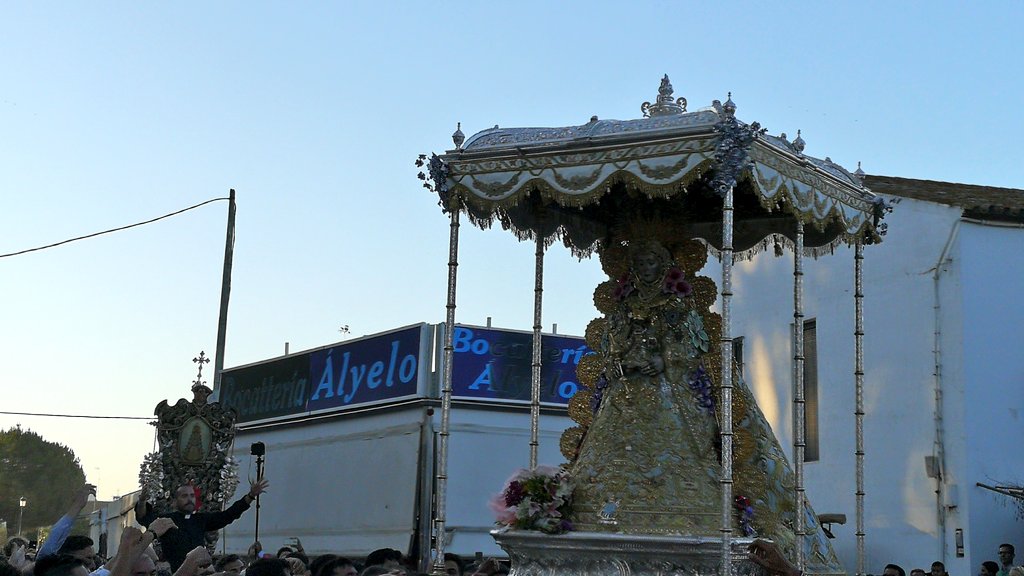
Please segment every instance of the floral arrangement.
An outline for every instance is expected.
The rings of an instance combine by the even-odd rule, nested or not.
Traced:
[[[758,535],[752,524],[754,513],[754,509],[749,498],[743,495],[735,496],[734,504],[739,517],[739,522],[745,536],[749,537]]]
[[[671,267],[663,280],[663,293],[672,294],[682,297],[686,297],[692,295],[692,286],[684,280],[684,273],[679,267]]]
[[[538,466],[532,470],[520,469],[507,481],[504,489],[490,500],[490,507],[496,514],[496,524],[504,527],[527,530],[538,530],[552,535],[573,530],[573,526],[567,517],[570,509],[573,486],[566,469],[547,466]]]
[[[688,381],[689,387],[694,394],[700,407],[705,413],[714,415],[715,411],[714,399],[712,392],[712,380],[702,362],[697,368],[690,373]]]
[[[685,273],[678,267],[673,266],[666,273],[662,281],[662,293],[681,297],[687,297],[691,295],[693,290],[691,285],[685,281]],[[631,274],[627,272],[616,279],[616,288],[614,294],[614,298],[620,302],[624,300],[635,291],[636,287],[632,279]]]

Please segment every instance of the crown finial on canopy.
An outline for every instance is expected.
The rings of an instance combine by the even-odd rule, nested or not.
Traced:
[[[723,105],[723,110],[727,116],[734,116],[737,106],[731,99],[731,90],[727,96],[727,101]]]
[[[457,122],[457,129],[452,135],[452,139],[454,143],[457,150],[461,150],[462,145],[465,140],[465,136],[461,130],[461,122]]]
[[[802,154],[806,144],[804,140],[801,135],[801,130],[798,130],[796,139],[792,143],[794,149],[798,154]]]
[[[858,161],[857,170],[853,173],[860,183],[863,183],[866,173],[862,169],[860,160]]]
[[[681,97],[673,101],[672,95],[674,91],[667,73],[662,79],[658,90],[659,94],[655,103],[645,102],[641,105],[641,110],[645,118],[657,116],[681,114],[686,111],[686,99]]]

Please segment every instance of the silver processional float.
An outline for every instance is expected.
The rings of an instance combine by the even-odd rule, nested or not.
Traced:
[[[734,368],[731,307],[733,262],[769,248],[793,250],[793,326],[803,326],[803,257],[830,254],[838,243],[854,246],[855,388],[857,574],[864,574],[862,246],[882,241],[887,204],[863,186],[860,167],[854,174],[829,160],[805,156],[803,137],[771,136],[757,124],[739,121],[732,98],[692,112],[663,77],[656,102],[641,105],[643,118],[623,121],[591,119],[587,124],[557,128],[492,128],[466,139],[460,128],[452,135],[456,147],[442,155],[420,156],[421,177],[451,221],[441,425],[436,466],[435,573],[443,572],[447,468],[460,215],[482,229],[495,224],[537,244],[529,473],[510,482],[494,504],[502,528],[491,533],[511,558],[513,576],[576,575],[761,574],[761,568],[747,559],[747,547],[754,538],[770,539],[804,573],[845,575],[804,493],[803,330],[793,330],[795,463],[792,467],[752,394]],[[586,327],[586,344],[597,353],[583,358],[577,370],[581,388],[568,405],[575,425],[562,435],[560,449],[568,461],[556,470],[537,466],[543,252],[558,240],[580,258],[596,254],[609,278],[594,290],[594,305],[602,315]],[[721,261],[721,280],[699,275],[710,253]]]

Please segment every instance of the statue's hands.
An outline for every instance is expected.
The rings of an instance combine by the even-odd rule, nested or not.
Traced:
[[[640,368],[641,373],[647,376],[656,376],[664,371],[664,359],[660,356],[652,356],[649,361],[642,366]]]
[[[149,526],[149,530],[153,531],[157,538],[161,537],[168,531],[177,527],[171,518],[161,517],[153,521]]]
[[[269,481],[265,478],[250,484],[250,488],[248,494],[249,498],[253,500],[259,495],[267,491],[267,489],[269,486]]]

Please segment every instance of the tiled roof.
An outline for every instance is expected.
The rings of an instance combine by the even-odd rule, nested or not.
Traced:
[[[1024,190],[925,180],[875,175],[865,175],[863,184],[876,193],[916,199],[964,208],[965,216],[1017,221],[1024,221]]]

